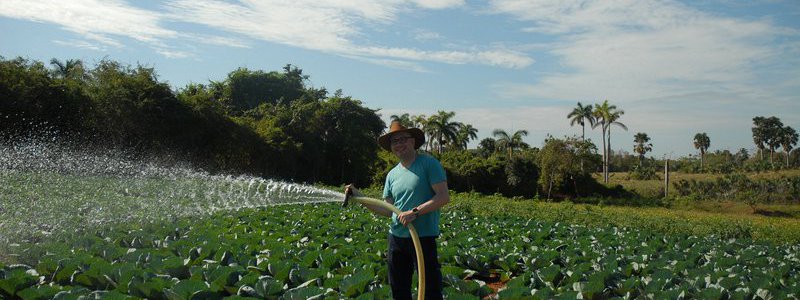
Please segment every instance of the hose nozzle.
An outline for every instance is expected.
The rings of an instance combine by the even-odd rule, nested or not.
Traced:
[[[345,196],[342,207],[347,207],[348,203],[349,205],[349,200],[353,195],[353,191],[350,189],[348,189],[345,195]]]

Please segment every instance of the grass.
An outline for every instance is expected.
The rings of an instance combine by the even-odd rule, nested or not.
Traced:
[[[728,214],[748,216],[753,215],[759,215],[800,218],[800,207],[796,204],[783,204],[779,203],[769,204],[759,204],[755,212],[751,207],[744,203],[736,201],[726,200],[719,201],[713,200],[690,201],[685,199],[674,199],[670,201],[662,201],[661,204],[678,210]],[[660,179],[650,180],[630,180],[627,172],[612,172],[609,176],[609,183],[604,185],[611,187],[619,185],[625,189],[634,192],[643,198],[652,199],[658,199],[663,198],[664,181],[663,174],[659,174]],[[677,172],[670,172],[670,191],[674,190],[673,183],[683,180],[712,181],[725,176],[724,174],[693,174]],[[766,179],[777,179],[783,177],[800,177],[800,168],[791,170],[785,170],[761,172],[753,172],[746,175],[752,180]],[[593,177],[602,183],[602,174],[596,172]]]
[[[635,207],[576,204],[569,202],[556,203],[528,200],[517,200],[496,196],[484,196],[471,193],[456,193],[450,196],[453,200],[448,209],[463,210],[479,216],[498,216],[509,215],[551,222],[559,222],[596,227],[610,226],[641,229],[669,235],[674,234],[685,234],[697,236],[717,236],[721,238],[744,238],[773,243],[800,243],[800,219],[763,216],[763,215],[747,215],[673,209],[658,207]],[[794,207],[796,212],[800,207]]]
[[[654,180],[630,180],[627,172],[613,172],[609,174],[609,181],[606,185],[610,187],[617,185],[621,185],[627,190],[635,192],[644,197],[663,197],[664,177],[663,172],[659,174],[660,179]],[[695,174],[676,172],[670,172],[670,185],[675,182],[682,180],[712,181],[725,176],[724,174],[711,174],[705,173],[699,174]],[[752,173],[747,174],[750,179],[775,179],[783,177],[795,177],[800,176],[800,169],[794,169],[790,170],[786,170]],[[594,173],[593,176],[597,181],[602,183],[602,173]],[[670,186],[670,189],[674,188]]]
[[[686,206],[676,208],[654,207],[637,207],[584,204],[577,204],[570,202],[547,202],[529,199],[513,199],[495,195],[483,195],[476,193],[463,193],[451,192],[451,203],[442,209],[447,210],[461,210],[474,215],[483,217],[506,216],[514,216],[550,222],[557,222],[597,227],[613,226],[640,229],[668,235],[675,234],[685,234],[697,236],[717,236],[721,238],[744,238],[764,242],[781,244],[785,243],[794,244],[800,243],[800,205],[772,205],[762,206],[765,211],[787,212],[788,217],[778,217],[760,214],[753,214],[748,206],[739,203],[703,201],[698,208],[690,209]],[[380,197],[381,190],[375,188],[362,190],[371,197]]]

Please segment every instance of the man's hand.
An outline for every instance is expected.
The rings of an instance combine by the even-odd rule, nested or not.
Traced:
[[[402,213],[398,215],[398,221],[404,225],[405,226],[414,221],[417,217],[417,213],[410,210],[408,211],[402,212]]]
[[[357,190],[353,184],[349,184],[345,186],[345,195],[349,194],[348,193],[348,192],[352,192],[352,195],[355,196],[363,196],[363,195],[358,189]]]

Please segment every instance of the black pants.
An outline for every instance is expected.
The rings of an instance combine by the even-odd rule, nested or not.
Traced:
[[[389,246],[388,259],[389,281],[394,299],[412,299],[411,288],[413,271],[416,267],[416,254],[413,242],[411,238],[400,238],[389,234],[388,242]],[[442,278],[440,266],[438,259],[437,246],[435,237],[421,237],[420,240],[422,246],[426,275],[425,299],[442,299]]]

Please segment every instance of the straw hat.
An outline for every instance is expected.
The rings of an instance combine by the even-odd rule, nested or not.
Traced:
[[[388,132],[378,138],[378,142],[381,147],[391,152],[391,136],[397,133],[408,132],[415,140],[415,149],[419,149],[425,142],[425,138],[424,134],[421,129],[415,128],[407,128],[402,125],[399,121],[392,121]]]

